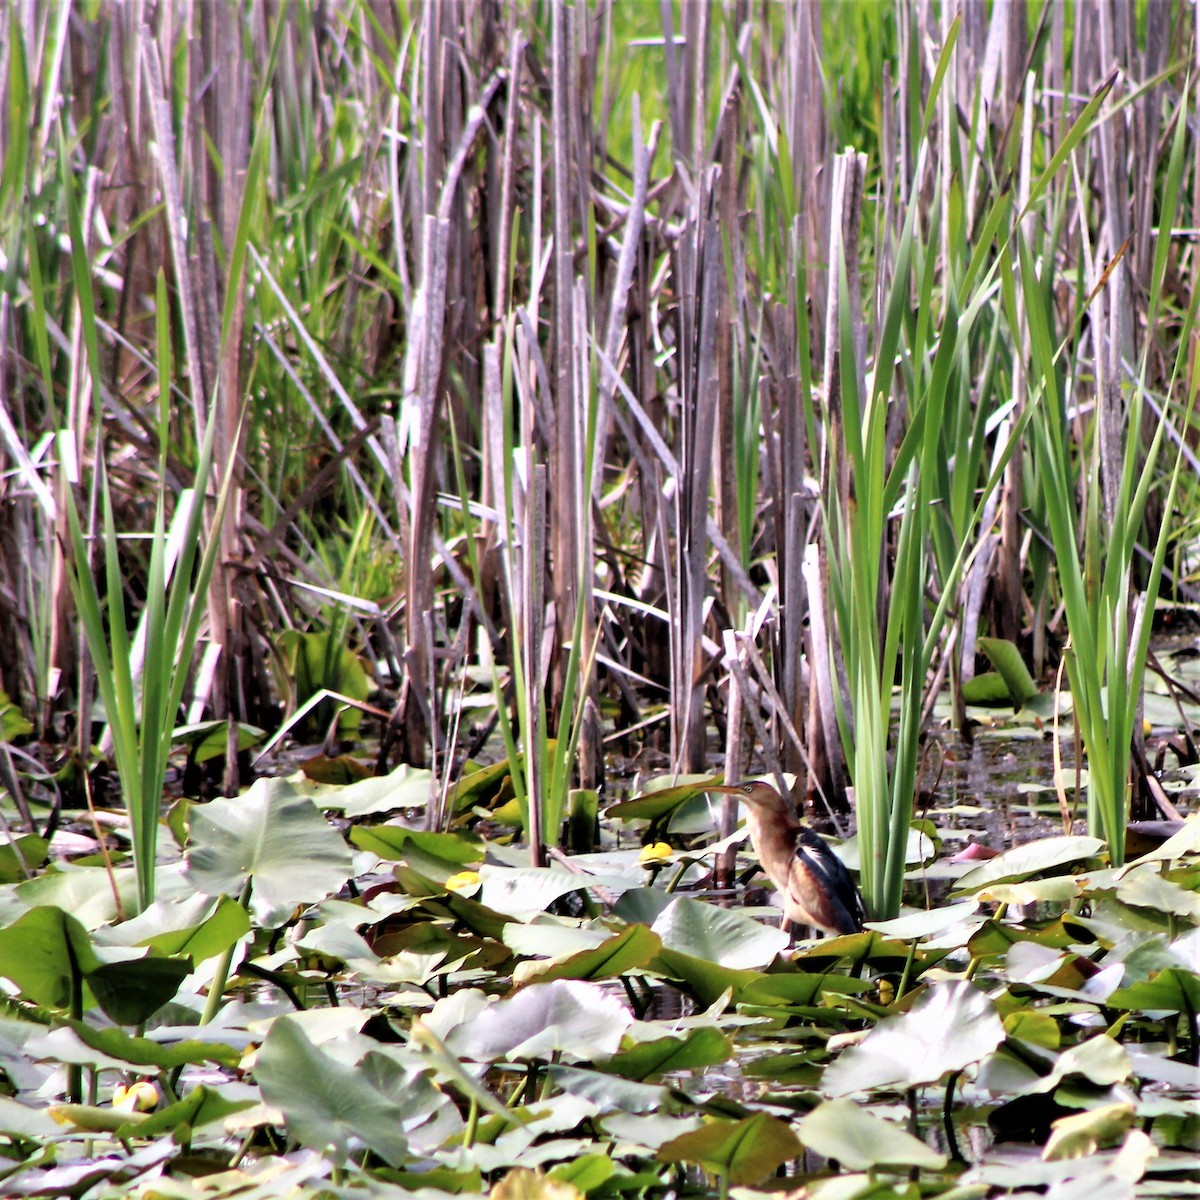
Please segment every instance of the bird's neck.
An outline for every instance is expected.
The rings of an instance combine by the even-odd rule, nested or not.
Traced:
[[[763,813],[754,808],[748,808],[747,825],[752,843],[761,861],[765,861],[768,855],[781,854],[790,856],[794,849],[795,832],[800,826],[799,819],[784,809]]]

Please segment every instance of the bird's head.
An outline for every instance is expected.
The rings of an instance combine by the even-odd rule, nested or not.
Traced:
[[[761,781],[745,781],[739,783],[713,786],[707,787],[707,791],[734,795],[738,796],[753,808],[762,811],[789,812],[789,807],[787,802],[771,784]]]

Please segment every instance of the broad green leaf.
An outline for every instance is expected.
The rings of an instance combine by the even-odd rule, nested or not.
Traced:
[[[179,1141],[190,1140],[191,1130],[226,1119],[233,1114],[253,1106],[255,1101],[247,1098],[235,1099],[226,1098],[216,1089],[200,1084],[195,1087],[180,1100],[148,1115],[136,1114],[139,1120],[115,1131],[118,1137],[151,1138],[174,1133]]]
[[[1048,1093],[1072,1075],[1081,1076],[1093,1085],[1103,1088],[1125,1080],[1131,1075],[1132,1067],[1127,1051],[1111,1037],[1102,1034],[1070,1047],[1058,1057],[1050,1073],[1029,1089],[1033,1093]]]
[[[1057,1021],[1050,1015],[1040,1011],[1031,1009],[1020,1009],[1004,1017],[1004,1026],[1007,1037],[1019,1041],[1023,1041],[1051,1051],[1057,1051],[1061,1043],[1061,1032]]]
[[[520,920],[527,920],[548,909],[556,900],[586,887],[588,878],[556,868],[515,868],[486,865],[479,872],[482,884],[478,901],[490,909]]]
[[[540,1171],[517,1167],[508,1171],[491,1190],[488,1200],[583,1200],[583,1192],[571,1181],[545,1175]]]
[[[978,900],[985,900],[1000,904],[1026,904],[1045,903],[1068,904],[1083,892],[1082,884],[1073,876],[1060,876],[1046,879],[1030,879],[1019,882],[991,884],[979,889],[976,895]]]
[[[834,1097],[881,1088],[900,1090],[940,1081],[947,1073],[964,1068],[991,1053],[1004,1040],[1004,1028],[991,1000],[971,983],[959,981],[939,984],[929,990],[908,1013],[881,1021],[860,1044],[850,1047],[826,1069],[822,1081],[823,1090]]]
[[[1162,970],[1149,979],[1140,981],[1119,989],[1108,997],[1106,1004],[1114,1008],[1143,1012],[1158,1011],[1193,1013],[1200,1011],[1200,975],[1190,970],[1172,967]]]
[[[585,1154],[572,1162],[563,1164],[552,1169],[549,1174],[549,1178],[555,1181],[568,1184],[585,1194],[606,1184],[617,1169],[611,1155],[602,1153]]]
[[[821,1004],[823,996],[860,995],[870,991],[873,985],[870,981],[840,974],[812,971],[759,975],[737,991],[736,998],[739,1004],[762,1006],[778,1005],[807,1007]]]
[[[6,692],[0,688],[0,741],[7,742],[14,742],[26,736],[34,731],[34,726],[17,706],[13,704]]]
[[[1038,689],[1017,647],[1009,640],[984,637],[978,639],[978,645],[1004,680],[1010,700],[1015,708],[1019,708],[1038,693]]]
[[[896,1125],[866,1111],[849,1099],[837,1099],[823,1103],[799,1121],[799,1132],[804,1145],[824,1157],[834,1159],[852,1170],[872,1170],[879,1167],[909,1167],[939,1169],[946,1165],[946,1157]]]
[[[118,920],[120,916],[137,910],[137,883],[134,871],[126,867],[110,871],[102,867],[71,866],[59,869],[51,869],[31,880],[16,885],[14,890],[19,899],[30,908],[57,907],[69,913],[87,929],[94,930],[107,923]],[[120,898],[121,910],[114,896],[114,888]]]
[[[335,1162],[344,1163],[355,1148],[364,1145],[394,1167],[403,1164],[408,1143],[404,1133],[405,1112],[382,1094],[356,1066],[347,1065],[313,1045],[297,1022],[280,1017],[273,1024],[256,1058],[255,1075],[266,1101],[283,1112],[289,1133],[304,1145],[331,1154]]]
[[[329,756],[322,753],[311,756],[303,761],[300,766],[304,779],[313,783],[339,789],[358,783],[373,780],[377,778],[367,765],[348,754]],[[337,807],[331,804],[327,807]]]
[[[790,939],[782,930],[769,927],[739,912],[685,897],[673,901],[655,920],[652,929],[661,939],[665,949],[685,954],[736,970],[764,967],[789,946]]]
[[[56,907],[38,907],[28,912],[7,928],[0,930],[0,975],[11,980],[25,997],[36,1004],[59,1009],[70,1008],[74,989],[82,989],[84,976],[102,964],[83,925],[71,915]]]
[[[615,893],[640,885],[642,879],[635,875],[583,874],[556,868],[513,868],[485,864],[479,872],[482,883],[478,901],[493,910],[524,921],[544,911],[562,896],[591,887],[599,887]]]
[[[228,750],[229,724],[228,720],[214,720],[176,727],[172,734],[172,743],[191,747],[192,756],[197,764],[203,764],[216,758],[224,757]],[[237,728],[238,751],[245,751],[261,743],[266,737],[265,731],[252,725],[238,723]]]
[[[1058,1119],[1053,1124],[1052,1131],[1041,1156],[1047,1161],[1082,1158],[1093,1154],[1104,1145],[1119,1141],[1131,1127],[1136,1119],[1136,1110],[1132,1104],[1116,1103]]]
[[[535,962],[523,963],[516,977],[522,984],[533,981],[544,982],[560,979],[598,980],[618,977],[626,972],[646,967],[662,948],[662,942],[658,936],[642,925],[632,925],[593,948],[583,950],[563,960],[546,964]]]
[[[918,940],[940,934],[972,916],[980,906],[978,900],[968,900],[961,903],[945,905],[923,911],[909,912],[886,922],[868,922],[868,928],[890,938],[905,940]]]
[[[1011,705],[1012,699],[1009,688],[1003,677],[997,672],[984,672],[976,675],[962,684],[962,700],[968,705],[988,708]]]
[[[719,1120],[710,1122],[697,1129],[674,1138],[659,1147],[656,1156],[660,1161],[694,1163],[736,1185],[755,1185],[768,1178],[784,1163],[802,1153],[801,1143],[788,1124],[764,1112],[734,1121]]]
[[[613,936],[611,930],[597,923],[581,926],[566,923],[560,924],[548,917],[529,923],[511,922],[504,926],[501,940],[517,955],[528,958],[539,958],[546,961],[523,964],[535,969],[546,966],[551,962],[561,962],[574,955],[597,948]]]
[[[1105,843],[1100,838],[1074,835],[1049,837],[1018,846],[995,857],[968,872],[957,881],[956,890],[958,894],[973,892],[993,883],[1019,881],[1038,874],[1092,858],[1103,851]]]
[[[698,1070],[727,1061],[733,1053],[732,1041],[716,1027],[707,1026],[692,1030],[682,1037],[672,1036],[641,1042],[619,1052],[601,1064],[601,1069],[635,1081],[642,1081],[672,1072]]]
[[[581,1067],[554,1064],[549,1067],[549,1073],[555,1084],[564,1091],[590,1100],[603,1112],[618,1112],[624,1114],[663,1112],[670,1101],[669,1088],[630,1080],[611,1074]]]
[[[795,962],[806,969],[817,963],[848,959],[855,962],[866,962],[885,969],[887,965],[907,960],[911,952],[911,944],[884,935],[872,929],[865,929],[860,932],[821,939],[795,952]]]
[[[138,1125],[150,1116],[143,1113],[129,1113],[106,1106],[71,1103],[50,1105],[48,1112],[55,1122],[74,1131],[92,1134],[101,1133],[112,1133],[119,1129],[127,1131],[127,1136],[132,1136]]]
[[[115,958],[130,952],[111,949],[98,951],[86,929],[73,917],[55,907],[31,909],[10,926],[0,931],[0,975],[9,978],[29,1001],[48,1007],[65,1009],[96,1002],[116,1024],[138,1025],[174,996],[181,982],[193,970],[190,959],[162,958],[150,955]]]
[[[322,808],[341,810],[349,818],[368,816],[399,810],[424,809],[430,800],[433,784],[433,773],[428,769],[402,764],[386,776],[369,778],[343,786],[311,786],[314,800]]]
[[[723,967],[710,960],[664,947],[663,951],[648,965],[651,970],[681,984],[705,1007],[710,1007],[728,992],[737,997],[748,984],[763,977],[760,972]]]
[[[529,985],[510,997],[480,1006],[466,1020],[462,1019],[455,1004],[439,1001],[424,1021],[452,1053],[475,1062],[546,1059],[556,1055],[566,1061],[588,1061],[608,1058],[618,1049],[623,1035],[633,1019],[626,1006],[607,990],[597,985],[571,979]]]
[[[409,1192],[428,1190],[430,1200],[447,1195],[476,1195],[485,1191],[480,1169],[476,1166],[461,1170],[436,1166],[428,1169],[409,1171],[394,1171],[388,1176],[390,1181]]]
[[[1041,929],[1031,929],[990,920],[969,938],[968,947],[974,957],[981,958],[1005,953],[1014,944],[1021,941],[1031,941],[1057,949],[1066,949],[1078,939],[1063,928],[1061,921]]]
[[[462,777],[449,791],[448,800],[454,812],[459,813],[476,805],[484,804],[493,805],[500,799],[513,796],[511,785],[505,786],[505,778],[523,770],[524,754],[518,751],[511,759],[505,759],[489,766],[476,769],[465,768]],[[547,755],[552,755],[556,751],[557,740],[552,738],[545,742]]]
[[[27,834],[8,840],[0,846],[0,884],[12,883],[29,878],[45,863],[49,848],[49,841],[35,834]]]
[[[654,1150],[685,1132],[702,1129],[702,1119],[694,1115],[677,1116],[661,1109],[655,1112],[615,1112],[603,1118],[602,1126],[605,1132],[620,1141]]]
[[[148,955],[139,959],[106,963],[87,973],[87,982],[98,1004],[113,1021],[120,1025],[139,1025],[175,996],[183,980],[192,973],[193,966],[191,958],[164,958]]]
[[[1125,876],[1117,887],[1116,896],[1122,903],[1185,917],[1193,921],[1200,920],[1200,894],[1163,877],[1154,866],[1135,869]]]
[[[704,791],[704,783],[719,786],[725,783],[723,775],[646,791],[629,800],[609,806],[605,811],[607,816],[620,820],[645,819],[656,823],[673,813],[689,801]]]
[[[188,1064],[214,1063],[229,1067],[235,1067],[241,1059],[242,1050],[222,1042],[193,1040],[163,1041],[133,1036],[116,1027],[97,1029],[83,1022],[71,1022],[71,1028],[85,1044],[111,1057],[137,1066],[152,1067],[157,1070],[173,1070]],[[156,1032],[161,1036],[165,1031],[161,1029]]]
[[[94,936],[96,945],[146,946],[163,955],[189,956],[196,964],[222,953],[250,930],[250,916],[241,905],[226,896],[215,901],[207,895],[196,894],[181,900],[157,901],[132,920],[98,930]]]
[[[1191,854],[1200,852],[1200,816],[1193,814],[1178,831],[1156,848],[1139,857],[1138,862],[1143,862],[1164,860],[1169,861]]]
[[[663,889],[647,886],[639,886],[625,892],[617,901],[613,908],[613,915],[630,924],[640,924],[652,925],[665,908],[673,902],[674,897]]]
[[[482,840],[459,833],[446,833],[407,829],[398,826],[382,825],[378,826],[355,826],[351,831],[350,840],[355,846],[388,860],[403,860],[414,847],[426,854],[453,864],[462,865],[481,862],[486,852]]]
[[[251,907],[263,925],[277,925],[298,905],[315,903],[340,889],[353,870],[352,857],[341,836],[326,822],[309,798],[300,794],[289,780],[262,778],[241,796],[216,800],[191,809],[186,879],[204,894],[238,896],[247,882],[252,884]]]

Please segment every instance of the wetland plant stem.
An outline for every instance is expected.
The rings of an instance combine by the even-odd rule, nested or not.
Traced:
[[[686,862],[681,864],[665,888],[666,893],[673,893],[681,882],[690,864]]]
[[[915,957],[917,945],[917,940],[913,939],[909,944],[908,954],[895,995],[896,1001],[906,994],[911,977],[912,970],[915,963]]]
[[[958,1070],[951,1073],[946,1085],[943,1106],[943,1127],[951,1160],[961,1163],[966,1161],[962,1155],[959,1146],[953,1121],[953,1102],[957,1084],[962,1072]]]
[[[234,954],[241,939],[237,939],[222,954],[211,982],[204,1012],[201,1017],[200,1024],[205,1026],[212,1021],[219,1011],[225,988],[228,980]],[[237,902],[248,911],[251,892],[251,879],[247,877]]]
[[[464,1133],[463,1146],[468,1149],[473,1146],[477,1131],[479,1112],[477,1096],[472,1095],[469,1102],[468,1117]]]

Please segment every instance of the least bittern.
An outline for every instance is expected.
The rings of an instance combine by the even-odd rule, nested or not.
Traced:
[[[712,786],[704,790],[741,796],[748,808],[747,826],[755,855],[782,897],[785,919],[794,924],[808,925],[832,934],[848,934],[861,930],[864,913],[862,899],[845,866],[823,839],[802,824],[789,803],[769,783],[752,781],[731,785]]]

